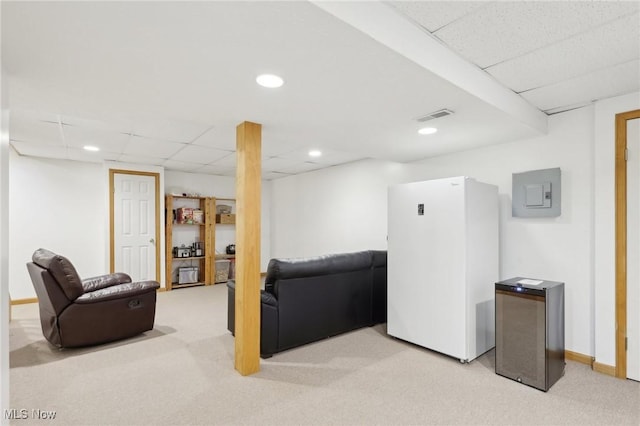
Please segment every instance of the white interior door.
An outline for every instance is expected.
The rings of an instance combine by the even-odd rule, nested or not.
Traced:
[[[147,280],[160,280],[156,274],[156,215],[156,180],[154,176],[122,173],[114,173],[114,188],[113,207],[114,271],[128,273],[134,281]]]
[[[627,172],[627,307],[627,378],[640,381],[640,311],[639,307],[640,293],[640,119],[627,120],[627,147],[628,151]]]

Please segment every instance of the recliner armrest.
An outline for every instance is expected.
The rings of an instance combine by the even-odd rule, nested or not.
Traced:
[[[99,276],[88,278],[82,280],[82,286],[85,293],[99,290],[105,288],[120,284],[133,282],[130,276],[124,273],[118,272],[120,273],[107,274]]]
[[[91,292],[86,293],[82,295],[75,300],[75,303],[86,304],[131,297],[144,294],[152,291],[156,291],[160,286],[158,282],[154,281],[140,281],[142,282],[126,283],[114,285]]]

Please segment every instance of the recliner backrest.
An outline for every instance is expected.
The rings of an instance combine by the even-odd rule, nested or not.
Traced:
[[[48,270],[51,275],[55,279],[67,298],[71,301],[75,300],[84,293],[82,282],[73,264],[65,257],[54,253],[46,249],[40,248],[34,252],[32,259],[33,263],[43,268]]]

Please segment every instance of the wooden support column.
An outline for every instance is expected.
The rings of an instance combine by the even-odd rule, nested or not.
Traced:
[[[260,288],[261,182],[261,125],[250,122],[243,122],[237,126],[237,161],[236,184],[236,278],[235,301],[235,368],[243,375],[249,375],[258,372],[260,368]]]

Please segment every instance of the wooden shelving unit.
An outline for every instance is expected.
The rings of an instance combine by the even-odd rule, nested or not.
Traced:
[[[215,262],[214,261],[215,254],[214,235],[215,202],[213,198],[207,197],[183,196],[167,195],[165,200],[166,214],[166,290],[203,285],[209,285],[213,284]],[[204,248],[204,256],[174,257],[173,249],[174,245],[174,232],[179,228],[190,228],[193,233],[193,241],[203,242]],[[195,208],[203,211],[203,223],[177,223],[173,212],[180,207]],[[176,271],[179,266],[179,262],[184,262],[199,268],[198,282],[179,284],[176,278]]]
[[[211,211],[214,216],[215,220],[214,230],[212,234],[212,246],[215,251],[216,236],[216,232],[215,228],[218,226],[231,227],[235,227],[235,217],[236,199],[230,198],[211,198]],[[215,260],[230,259],[230,257],[225,254],[221,254],[214,256],[213,264],[213,269],[212,274],[214,283],[221,283],[227,281],[220,281],[216,280],[216,265]],[[230,204],[232,208],[232,213],[223,215],[217,214],[217,204]],[[234,255],[232,259],[236,259]]]

